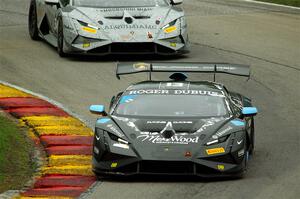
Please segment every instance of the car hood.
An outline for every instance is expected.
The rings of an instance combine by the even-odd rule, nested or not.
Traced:
[[[76,19],[84,22],[94,24],[101,28],[100,29],[101,33],[105,35],[109,38],[114,41],[127,42],[141,41],[150,42],[159,35],[162,28],[167,24],[184,15],[182,10],[176,10],[171,7],[167,6],[165,7],[150,7],[128,8],[99,8],[79,7],[75,7],[69,16]]]
[[[158,143],[165,144],[163,143],[178,144],[190,144],[204,142],[212,137],[216,133],[225,129],[229,129],[221,134],[223,134],[238,130],[240,128],[231,123],[231,119],[228,117],[215,117],[198,119],[192,118],[162,118],[158,119],[148,118],[135,118],[113,117],[116,124],[125,136],[130,139],[131,143],[138,143],[142,142],[145,144],[153,144]],[[165,133],[166,131],[172,134],[170,135]],[[179,139],[183,139],[182,143]],[[193,139],[186,139],[191,138]]]

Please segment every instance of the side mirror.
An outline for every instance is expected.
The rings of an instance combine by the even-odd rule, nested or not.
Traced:
[[[183,3],[183,0],[170,0],[170,3],[173,5],[178,5]]]
[[[91,113],[105,116],[106,115],[107,115],[105,111],[105,109],[104,105],[91,105],[89,109]]]
[[[242,114],[246,117],[248,117],[255,116],[258,112],[256,107],[243,107],[242,112]]]
[[[45,4],[50,5],[59,5],[59,0],[45,0]]]

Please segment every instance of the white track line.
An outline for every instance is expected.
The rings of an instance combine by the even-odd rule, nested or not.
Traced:
[[[253,0],[245,0],[243,1],[250,2],[260,4],[275,6],[280,7],[287,8],[291,9],[300,10],[300,8],[298,7],[284,5],[272,3],[259,1]]]

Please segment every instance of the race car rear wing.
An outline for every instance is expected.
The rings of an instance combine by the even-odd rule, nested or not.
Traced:
[[[149,72],[149,78],[151,81],[151,72],[171,72],[202,73],[214,73],[214,82],[215,80],[215,73],[223,73],[240,76],[244,76],[250,78],[250,66],[246,65],[237,64],[219,63],[212,63],[190,62],[159,62],[147,63],[139,62],[141,63],[125,62],[117,63],[117,67],[116,76],[119,80],[121,75],[131,74],[145,72]]]

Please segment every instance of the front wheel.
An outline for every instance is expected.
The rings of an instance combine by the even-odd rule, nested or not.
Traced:
[[[254,151],[255,141],[255,131],[254,122],[254,118],[252,118],[251,121],[250,137],[250,146],[249,151],[250,155],[252,155]]]
[[[37,19],[36,4],[35,0],[31,0],[30,5],[29,11],[28,22],[29,34],[32,40],[39,40],[39,36],[37,24]]]
[[[64,41],[63,26],[63,22],[61,18],[59,19],[58,28],[57,44],[57,50],[60,57],[66,57],[66,54],[63,49],[64,47]]]

